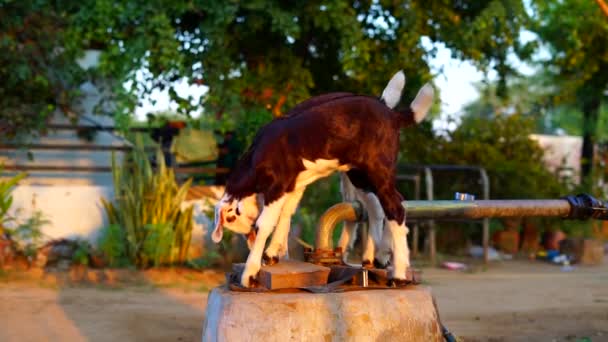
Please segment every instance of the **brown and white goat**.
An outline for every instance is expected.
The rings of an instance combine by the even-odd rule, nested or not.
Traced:
[[[293,108],[286,116],[274,120],[260,129],[252,144],[239,161],[229,177],[224,195],[215,208],[215,227],[211,238],[216,242],[222,241],[223,227],[248,236],[250,251],[241,280],[243,286],[248,287],[259,271],[263,257],[265,263],[275,263],[286,250],[286,243],[291,219],[306,188],[311,183],[336,171],[345,172],[353,186],[364,192],[371,192],[377,197],[387,221],[388,230],[383,235],[390,234],[390,246],[393,269],[391,282],[397,285],[406,285],[406,271],[409,264],[409,251],[406,238],[409,229],[405,226],[405,211],[401,203],[403,199],[395,186],[395,171],[400,131],[401,127],[420,122],[429,110],[433,100],[433,88],[428,84],[423,87],[407,110],[400,112],[392,109],[399,101],[406,77],[399,71],[389,82],[380,98],[346,93],[332,93],[311,98]],[[263,252],[267,239],[274,230],[272,239],[267,249]],[[260,213],[257,203],[259,197],[263,197],[263,206]]]

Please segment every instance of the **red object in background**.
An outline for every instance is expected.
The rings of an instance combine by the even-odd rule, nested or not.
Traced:
[[[172,128],[182,129],[186,127],[186,123],[183,121],[168,121],[167,125]]]
[[[559,249],[560,242],[566,238],[566,234],[562,231],[560,230],[556,230],[554,231],[550,231],[545,233],[544,238],[544,248],[547,250],[559,250],[560,248]]]
[[[493,240],[495,247],[502,251],[506,253],[512,254],[516,254],[519,249],[519,243],[520,239],[519,232],[514,230],[502,230],[494,233]]]

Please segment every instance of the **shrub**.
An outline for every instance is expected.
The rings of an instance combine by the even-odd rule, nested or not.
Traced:
[[[14,176],[4,179],[0,179],[0,234],[4,234],[5,224],[14,221],[14,217],[8,214],[11,207],[13,202],[13,198],[11,193],[15,185],[21,180],[26,177],[26,173],[20,173]],[[0,175],[4,174],[3,173],[3,167],[4,166],[0,165]]]
[[[190,179],[180,186],[177,184],[174,171],[166,166],[162,152],[158,150],[156,154],[157,170],[153,170],[139,136],[133,149],[120,166],[113,155],[112,162],[115,196],[113,203],[102,198],[102,203],[109,218],[110,226],[105,229],[100,241],[100,246],[112,266],[119,266],[127,260],[138,267],[144,267],[186,262],[192,229],[192,207],[182,211],[181,207],[191,183]]]

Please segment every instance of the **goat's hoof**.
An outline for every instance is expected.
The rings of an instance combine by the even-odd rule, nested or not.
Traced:
[[[383,263],[378,260],[379,259],[374,258],[373,267],[379,269],[383,269],[387,268],[388,264],[389,263]]]
[[[362,263],[362,267],[368,269],[374,268],[374,266],[370,260],[364,260]]]
[[[404,279],[402,279],[392,278],[388,280],[387,285],[389,287],[395,288],[404,287],[410,284],[411,282],[410,280]]]
[[[263,260],[266,266],[271,266],[278,263],[279,262],[279,258],[278,256],[274,256],[270,257],[265,253],[263,255]]]
[[[257,277],[251,276],[249,278],[249,282],[248,286],[249,288],[253,288],[258,287],[259,283],[257,279]]]

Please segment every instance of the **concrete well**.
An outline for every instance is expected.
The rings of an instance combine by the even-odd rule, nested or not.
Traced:
[[[442,341],[443,339],[429,288],[418,286],[413,286],[403,289],[369,290],[322,294],[302,293],[268,293],[234,292],[222,287],[215,288],[209,295],[202,337],[202,341],[376,341]]]

